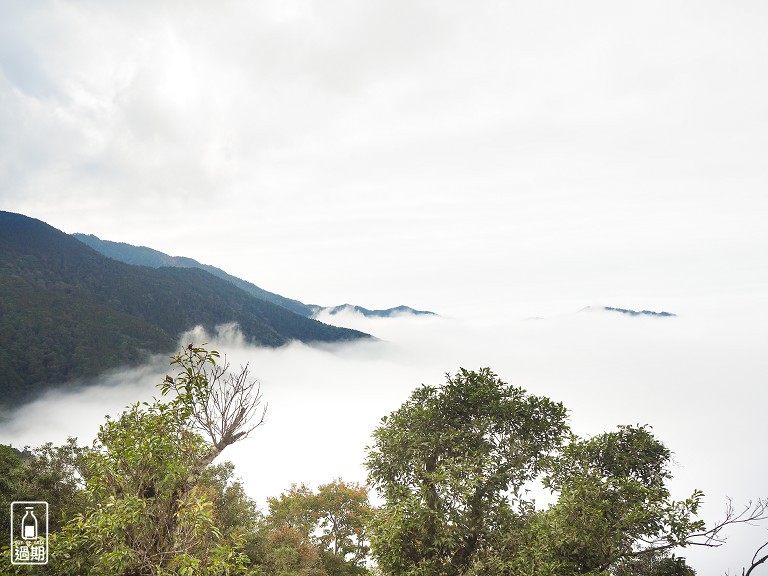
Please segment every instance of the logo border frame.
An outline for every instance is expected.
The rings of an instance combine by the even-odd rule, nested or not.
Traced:
[[[10,519],[10,541],[9,554],[12,565],[47,565],[49,561],[49,505],[47,501],[13,501],[10,505],[11,510]],[[14,523],[14,505],[18,504],[32,505],[41,504],[45,505],[45,527],[46,531],[45,538],[45,562],[18,562],[14,561],[14,544],[16,540],[13,533]]]

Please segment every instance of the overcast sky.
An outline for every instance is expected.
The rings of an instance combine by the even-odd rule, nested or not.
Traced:
[[[768,5],[764,2],[396,2],[44,2],[0,1],[0,207],[37,217],[67,232],[86,232],[212,263],[268,289],[309,302],[331,305],[349,301],[372,307],[406,304],[460,315],[497,302],[571,300],[662,304],[667,297],[766,284],[768,145]]]
[[[582,433],[597,433],[617,423],[645,422],[659,426],[684,467],[684,480],[706,479],[715,498],[723,498],[729,481],[740,499],[759,496],[768,472],[745,448],[764,438],[768,331],[768,3],[761,1],[541,1],[519,2],[397,1],[121,2],[0,0],[0,208],[36,217],[66,232],[82,232],[198,259],[284,295],[317,304],[355,303],[371,308],[405,304],[442,313],[449,325],[363,324],[392,344],[322,352],[296,347],[279,352],[255,351],[273,388],[273,426],[298,445],[305,430],[290,436],[291,418],[280,419],[280,393],[288,401],[311,374],[320,388],[338,379],[336,406],[351,402],[360,386],[378,403],[356,413],[354,441],[334,469],[359,470],[364,431],[372,429],[382,408],[393,409],[422,381],[437,385],[446,371],[489,364],[506,379],[568,402]],[[667,325],[572,314],[592,304],[667,310],[680,314]],[[299,473],[295,467],[251,487],[260,498]],[[18,424],[3,431],[16,441],[36,440],[47,431],[26,432]],[[150,369],[127,376],[138,387],[156,375]],[[130,390],[106,403],[117,408],[130,401]],[[96,402],[89,423],[96,426],[104,408]],[[306,480],[328,481],[321,466]],[[545,325],[520,320],[543,315]],[[290,449],[272,443],[273,455]]]

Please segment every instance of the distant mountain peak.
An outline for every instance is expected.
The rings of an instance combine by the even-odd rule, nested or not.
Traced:
[[[390,317],[407,314],[414,315],[437,315],[435,312],[418,310],[402,305],[386,309],[368,309],[360,306],[349,304],[343,304],[335,307],[318,308],[317,313],[324,311],[332,315],[344,312],[354,312],[362,315],[366,317]]]
[[[588,306],[579,311],[603,310],[610,312],[623,314],[631,316],[665,317],[676,317],[677,315],[673,313],[665,311],[660,311],[660,312],[648,310],[643,310],[639,311],[630,309],[606,306],[598,306],[596,307]]]

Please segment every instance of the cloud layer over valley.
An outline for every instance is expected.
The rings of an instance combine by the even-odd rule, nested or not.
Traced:
[[[622,424],[649,424],[675,454],[673,496],[683,499],[696,487],[706,491],[705,517],[710,523],[722,515],[726,496],[732,496],[737,505],[764,494],[767,464],[753,456],[762,446],[768,389],[761,385],[768,368],[764,350],[768,320],[768,301],[755,298],[749,301],[701,301],[679,316],[666,318],[633,317],[602,310],[563,310],[543,318],[527,318],[513,314],[482,322],[451,318],[406,316],[373,320],[348,311],[333,316],[334,322],[374,334],[379,340],[335,345],[311,346],[295,343],[274,350],[248,346],[234,326],[221,327],[218,334],[208,336],[199,330],[186,334],[182,341],[208,342],[227,356],[234,368],[247,362],[253,376],[259,379],[268,409],[266,423],[249,438],[227,449],[222,457],[233,461],[250,494],[261,502],[296,482],[321,483],[337,477],[364,482],[364,448],[380,418],[398,407],[418,384],[441,385],[445,372],[489,366],[506,381],[563,402],[569,410],[572,426],[581,435],[596,434]],[[19,410],[0,426],[0,441],[20,446],[63,441],[70,435],[78,436],[81,444],[89,444],[105,414],[117,415],[127,403],[151,398],[168,367],[160,357],[149,366],[105,376],[97,386],[52,392]],[[720,551],[685,551],[696,565],[708,567],[702,574],[716,574],[740,564],[765,530],[757,528],[731,532],[733,541]]]

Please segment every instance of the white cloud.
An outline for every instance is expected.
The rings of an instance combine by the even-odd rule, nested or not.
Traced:
[[[460,313],[482,279],[487,301],[563,297],[563,284],[587,298],[626,294],[629,284],[651,296],[687,291],[712,282],[766,282],[765,271],[751,265],[766,245],[765,165],[768,85],[761,71],[766,49],[760,26],[766,7],[745,1],[726,8],[711,3],[689,6],[652,2],[637,7],[609,2],[475,5],[450,2],[262,2],[255,4],[231,1],[209,5],[130,3],[36,3],[34,8],[14,6],[2,23],[0,94],[4,130],[0,131],[0,186],[4,208],[29,213],[69,232],[82,231],[212,263],[276,292],[327,305],[345,301],[419,300],[408,304]],[[450,286],[437,280],[452,275]]]
[[[709,301],[691,304],[676,318],[640,318],[599,311],[552,314],[540,320],[504,315],[483,322],[435,317],[405,317],[371,320],[350,312],[332,316],[334,321],[375,334],[379,341],[317,346],[295,343],[274,350],[247,346],[232,325],[211,336],[197,330],[181,340],[206,341],[227,355],[234,368],[247,362],[269,405],[266,423],[250,438],[227,449],[222,458],[234,460],[250,494],[261,501],[296,482],[321,483],[338,476],[364,482],[364,450],[379,419],[398,407],[419,384],[441,385],[445,372],[489,366],[507,382],[565,403],[575,432],[585,435],[596,434],[622,424],[648,424],[676,455],[674,497],[684,498],[696,487],[707,493],[704,516],[710,523],[722,515],[726,495],[740,503],[764,495],[765,462],[753,456],[762,439],[766,392],[760,380],[768,368],[763,350],[768,306],[763,298],[735,302]],[[156,365],[106,378],[103,386],[50,395],[24,408],[0,428],[0,441],[36,445],[48,439],[60,442],[73,433],[87,444],[107,411],[114,414],[131,401],[149,398],[167,367]],[[743,562],[752,544],[765,533],[760,529],[731,531],[733,543],[718,551],[686,551],[704,574],[718,574]]]

